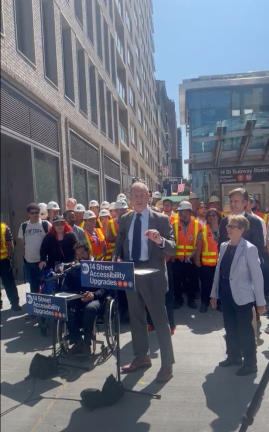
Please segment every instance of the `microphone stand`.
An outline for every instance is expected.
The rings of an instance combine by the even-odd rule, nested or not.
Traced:
[[[118,290],[114,290],[114,294],[116,310],[115,318],[116,320],[116,357],[117,377],[117,381],[119,385],[123,388],[125,392],[130,393],[136,394],[144,396],[148,396],[154,399],[160,400],[161,399],[161,395],[156,394],[148,392],[139,391],[125,388],[121,380],[121,369],[120,362],[121,364],[120,357],[120,322],[119,307],[118,294]],[[125,236],[123,236],[119,243],[115,256],[118,257],[119,254],[122,248],[125,238]]]

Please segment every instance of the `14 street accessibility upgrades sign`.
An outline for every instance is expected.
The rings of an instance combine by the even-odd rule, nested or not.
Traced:
[[[26,293],[26,302],[27,314],[37,316],[41,318],[58,319],[63,321],[67,321],[67,306],[66,299],[64,298],[53,296],[41,294]]]
[[[129,290],[134,290],[134,264],[132,263],[114,262],[116,263],[106,263],[102,261],[81,261],[81,285],[86,288],[91,288]]]

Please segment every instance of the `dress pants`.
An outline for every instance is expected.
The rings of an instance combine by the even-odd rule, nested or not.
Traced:
[[[19,304],[19,299],[18,292],[13,273],[10,260],[7,258],[0,261],[1,276],[2,282],[6,291],[7,296],[10,302],[11,306],[14,306]]]
[[[70,344],[73,344],[77,342],[81,339],[81,335],[80,330],[82,326],[84,329],[84,341],[86,345],[90,346],[92,343],[92,337],[94,322],[97,315],[101,307],[101,302],[98,300],[94,300],[88,303],[84,303],[79,300],[79,302],[76,302],[75,307],[71,306],[68,311],[68,322],[67,322],[70,341]]]
[[[147,320],[146,307],[150,314],[157,336],[160,348],[162,366],[170,366],[175,362],[174,357],[170,330],[167,313],[165,305],[165,297],[166,293],[164,288],[157,287],[151,275],[146,275],[142,276],[136,276],[135,291],[126,291],[127,296],[132,336],[132,341],[134,356],[143,359],[149,355],[149,343],[147,327]]]
[[[253,303],[250,303],[240,306],[236,304],[232,296],[229,279],[220,279],[220,295],[223,312],[224,325],[226,332],[226,338],[227,354],[229,358],[236,359],[244,358],[244,365],[250,367],[255,366],[257,362],[256,355],[256,351],[255,336],[252,324],[253,314]]]
[[[201,283],[201,302],[202,304],[206,304],[206,306],[209,306],[210,302],[210,296],[212,288],[214,277],[216,266],[209,266],[203,265],[200,269]]]
[[[176,259],[173,265],[173,276],[174,282],[175,302],[181,304],[184,302],[183,297],[183,293],[187,294],[188,301],[195,301],[196,294],[199,290],[199,277],[198,268],[194,264]]]
[[[174,303],[174,292],[173,277],[172,262],[168,261],[167,263],[168,283],[168,291],[166,294],[165,301],[167,312],[170,328],[173,329],[175,328],[174,311],[173,307]],[[147,309],[147,318],[148,324],[152,327],[154,327],[151,317]]]

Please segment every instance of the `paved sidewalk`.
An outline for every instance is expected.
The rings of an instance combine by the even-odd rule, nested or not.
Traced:
[[[162,395],[162,400],[152,400],[144,396],[128,394],[115,406],[90,412],[81,407],[79,400],[81,391],[86,388],[101,388],[107,376],[116,372],[114,355],[104,365],[97,366],[97,358],[83,361],[83,365],[89,365],[92,371],[84,373],[70,369],[70,374],[64,378],[56,378],[44,381],[37,380],[33,397],[37,399],[40,395],[48,399],[31,401],[6,414],[0,419],[3,432],[76,432],[80,431],[109,432],[231,432],[239,430],[241,417],[252,397],[269,359],[269,336],[262,332],[269,322],[266,317],[262,317],[262,325],[261,344],[258,348],[259,376],[235,377],[236,368],[222,369],[216,366],[225,356],[225,346],[222,314],[211,310],[208,314],[201,314],[184,307],[175,313],[177,326],[173,341],[176,359],[174,370],[174,378],[164,386],[157,385],[154,380],[160,366],[159,351],[155,333],[150,333],[151,349],[153,364],[151,369],[123,377],[124,385],[128,388],[157,392]],[[11,312],[4,292],[3,294],[4,308],[1,312],[1,412],[11,409],[31,395],[33,388],[33,380],[24,380],[28,373],[31,360],[36,352],[50,355],[50,338],[42,338],[35,321],[30,323],[25,320],[25,309],[21,314]],[[269,420],[269,387],[253,426],[248,432],[264,432],[268,430]],[[132,353],[129,328],[122,328],[121,349],[122,364],[132,359]],[[27,285],[19,285],[21,299],[24,299]],[[67,360],[79,365],[81,361]]]

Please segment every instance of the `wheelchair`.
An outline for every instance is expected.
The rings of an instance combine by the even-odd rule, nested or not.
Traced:
[[[92,354],[96,354],[97,345],[101,345],[101,356],[104,360],[116,349],[117,341],[116,343],[117,332],[120,332],[120,322],[116,310],[116,304],[114,299],[112,296],[108,295],[105,299],[103,307],[101,308],[96,317],[94,323],[92,337]],[[65,358],[69,356],[69,344],[70,346],[67,322],[63,321],[57,320],[56,325],[56,341],[58,345],[58,350],[61,356]],[[101,331],[105,336],[105,340],[99,340],[98,335]],[[83,337],[84,330],[81,325],[80,332]]]

